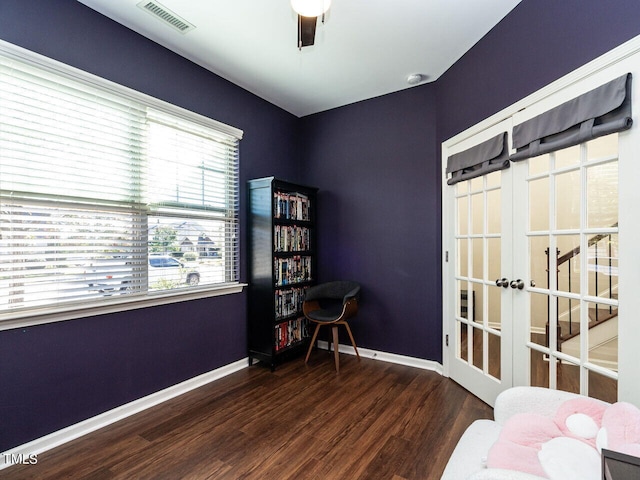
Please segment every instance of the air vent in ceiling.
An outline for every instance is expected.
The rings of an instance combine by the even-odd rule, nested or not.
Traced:
[[[184,34],[196,27],[182,18],[181,18],[156,1],[143,0],[136,5],[165,23],[175,29]]]

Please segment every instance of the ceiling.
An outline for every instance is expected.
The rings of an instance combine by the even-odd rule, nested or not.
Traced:
[[[161,7],[196,27],[183,34],[137,6],[140,0],[78,0],[78,1],[266,100],[299,117],[408,88],[407,77],[411,74],[422,74],[422,83],[434,81],[441,75],[518,4],[521,0],[334,0],[323,24],[318,20],[315,45],[298,50],[297,45],[297,17],[287,0],[152,0]]]

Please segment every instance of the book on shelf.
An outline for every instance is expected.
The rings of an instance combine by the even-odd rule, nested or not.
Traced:
[[[304,299],[305,292],[308,287],[296,287],[288,289],[275,289],[275,299],[274,303],[275,307],[275,313],[276,319],[282,318],[296,314],[302,311],[302,306]]]
[[[286,258],[275,258],[274,260],[275,282],[276,286],[280,286],[309,281],[312,279],[312,274],[311,270],[312,258],[311,256],[303,256],[297,255]]]
[[[281,225],[274,225],[274,252],[292,252],[309,250],[311,246],[310,243],[310,232],[309,228],[295,225],[291,226]]]
[[[309,333],[308,320],[304,317],[300,317],[295,319],[277,324],[274,328],[274,345],[276,352],[296,344],[304,340],[309,337]]]
[[[310,213],[311,201],[306,195],[299,193],[280,192],[276,191],[274,194],[274,217],[278,219],[309,221],[310,219]]]

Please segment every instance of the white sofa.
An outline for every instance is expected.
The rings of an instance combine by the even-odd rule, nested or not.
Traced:
[[[471,424],[460,439],[449,460],[441,478],[443,480],[545,480],[537,476],[512,470],[486,468],[485,462],[490,448],[495,443],[506,420],[517,413],[535,413],[551,417],[554,416],[559,406],[564,402],[580,396],[572,393],[536,387],[515,387],[505,391],[498,396],[494,409],[494,420],[477,420]]]

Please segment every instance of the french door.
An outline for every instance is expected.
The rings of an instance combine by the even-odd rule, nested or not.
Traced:
[[[443,187],[443,325],[444,373],[492,406],[498,393],[514,385],[534,385],[575,392],[609,401],[624,400],[640,405],[640,355],[637,350],[640,340],[640,296],[636,291],[640,284],[640,183],[640,136],[636,127],[513,164],[509,168]],[[532,112],[516,113],[457,142],[443,144],[443,158],[470,148],[499,133],[508,132],[526,116],[562,102],[563,97],[571,98],[571,88],[536,104]],[[618,64],[613,72],[596,74],[574,88],[585,90],[607,77],[631,67]],[[634,96],[639,99],[640,89],[634,85]]]
[[[518,289],[520,279],[513,278],[513,231],[512,227],[513,209],[513,181],[510,169],[495,172],[446,187],[448,211],[443,226],[450,241],[445,253],[444,274],[449,280],[444,289],[445,304],[449,307],[449,324],[445,326],[445,354],[450,353],[449,376],[491,405],[498,393],[513,384],[513,340],[514,336],[513,303],[516,299],[512,292]],[[490,138],[509,130],[512,122],[506,120],[450,148],[448,155],[472,148]]]
[[[447,335],[451,377],[491,405],[497,394],[514,384],[541,386],[587,394],[611,402],[618,399],[618,370],[620,287],[619,228],[619,134],[613,134],[583,144],[514,164],[510,168],[455,184],[449,194],[453,215],[451,231],[454,240],[449,250],[450,308],[454,313]]]

